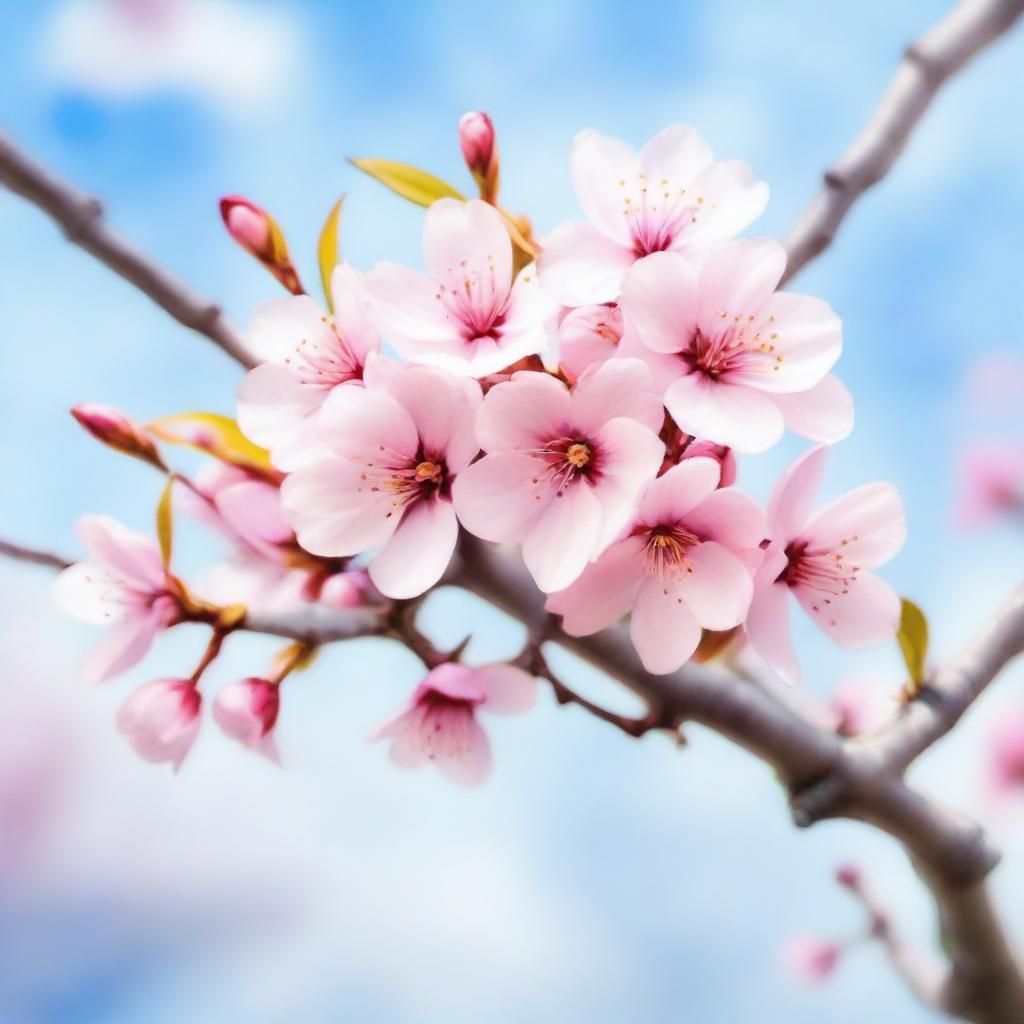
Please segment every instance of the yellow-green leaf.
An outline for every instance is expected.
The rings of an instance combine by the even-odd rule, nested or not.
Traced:
[[[929,631],[926,617],[922,610],[911,600],[903,598],[901,602],[901,617],[897,637],[899,644],[911,681],[915,683],[921,683],[925,677],[929,638]]]
[[[423,170],[407,164],[376,158],[350,158],[350,163],[403,197],[421,206],[428,207],[441,198],[449,197],[465,201],[465,196],[452,186]]]
[[[332,209],[326,220],[320,235],[318,245],[318,260],[322,284],[328,308],[333,314],[333,301],[330,282],[332,272],[338,260],[338,239],[340,215],[345,199],[343,194]]]
[[[222,461],[262,471],[271,470],[269,453],[249,440],[241,431],[235,420],[222,414],[202,412],[174,414],[160,418],[148,424],[148,428],[159,437],[170,443],[187,445],[212,455]]]
[[[171,561],[173,546],[173,526],[172,497],[174,478],[169,476],[158,503],[156,513],[156,526],[163,565],[165,570],[169,570]]]

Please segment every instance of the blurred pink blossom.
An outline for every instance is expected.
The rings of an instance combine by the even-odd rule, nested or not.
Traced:
[[[180,678],[166,678],[145,684],[130,695],[120,708],[117,717],[117,727],[140,757],[149,762],[169,762],[176,773],[198,734],[201,696],[194,681]]]
[[[957,455],[957,494],[953,514],[955,523],[962,529],[978,528],[1001,516],[1024,513],[1024,444],[1013,445],[997,442],[978,442],[960,449]]]
[[[227,736],[275,761],[279,760],[278,754],[272,731],[277,720],[280,706],[279,685],[267,679],[255,677],[250,677],[225,685],[218,693],[213,704],[213,715],[216,722]]]
[[[989,758],[990,776],[997,792],[1004,793],[1014,790],[1024,791],[1024,708],[1017,708],[1014,712],[1001,716],[996,722],[991,731],[989,743]]]
[[[832,975],[842,954],[842,948],[838,943],[809,935],[795,936],[787,942],[781,952],[781,959],[784,967],[794,979],[804,984],[814,985],[823,983]]]

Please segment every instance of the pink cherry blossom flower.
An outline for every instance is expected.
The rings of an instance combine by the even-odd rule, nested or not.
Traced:
[[[958,495],[954,510],[954,521],[962,530],[978,528],[1001,516],[1024,515],[1024,444],[1010,445],[994,442],[973,444],[960,450],[957,457],[958,483]]]
[[[346,263],[335,267],[330,280],[335,312],[332,318],[326,317],[312,300],[303,295],[269,302],[256,309],[249,332],[250,347],[264,362],[246,374],[238,393],[238,422],[245,435],[270,451],[275,465],[282,470],[291,470],[316,454],[316,416],[328,396],[336,387],[360,382],[368,355],[379,350],[379,338],[369,315],[365,288],[360,274]]]
[[[149,683],[136,690],[124,703],[117,714],[117,726],[139,756],[149,762],[169,762],[176,773],[198,734],[201,696],[193,680],[178,678],[166,678]]]
[[[787,421],[835,441],[852,427],[852,406],[841,383],[827,376],[842,348],[841,321],[826,303],[816,298],[775,291],[785,267],[785,251],[773,240],[760,237],[717,246],[699,265],[677,253],[657,253],[632,267],[624,279],[621,303],[627,329],[621,353],[644,358],[661,386],[666,407],[682,429],[701,438],[748,452],[765,451],[778,441]]]
[[[617,542],[611,545],[572,585],[548,598],[546,609],[563,616],[563,628],[572,636],[586,635],[605,629],[631,610],[630,634],[646,670],[656,673],[673,672],[692,656],[701,638],[701,629],[728,630],[742,623],[752,595],[752,578],[746,563],[765,536],[764,512],[738,491],[719,489],[720,467],[712,458],[694,458],[684,461],[647,485],[641,494],[634,519]]]
[[[637,261],[653,253],[665,251],[699,251],[711,244],[731,238],[759,217],[768,200],[768,186],[755,180],[749,166],[738,161],[714,162],[710,148],[694,128],[675,123],[651,138],[639,153],[623,141],[589,130],[576,135],[571,150],[572,179],[579,201],[588,220],[563,224],[544,239],[539,264],[543,286],[564,306],[578,306],[617,300],[625,272]]]
[[[901,549],[907,533],[903,505],[896,488],[887,483],[869,483],[842,496],[810,516],[811,506],[820,484],[829,447],[823,445],[809,450],[788,468],[775,487],[767,511],[769,542],[755,580],[755,591],[744,628],[753,647],[783,679],[794,684],[801,674],[789,636],[788,607],[790,591],[814,623],[839,646],[854,648],[882,643],[894,637],[902,611],[898,595],[870,571],[888,562]]]
[[[77,532],[90,555],[90,559],[75,564],[61,572],[56,581],[54,594],[57,605],[67,613],[85,621],[109,627],[105,636],[86,658],[81,671],[85,681],[100,682],[127,670],[145,655],[157,634],[175,623],[179,615],[178,601],[171,595],[158,546],[154,540],[136,532],[105,516],[85,516],[78,521]]]
[[[479,450],[472,423],[481,399],[477,382],[454,376],[438,368],[395,363],[383,357],[374,357],[365,368],[365,388],[337,388],[325,403],[320,419],[320,438],[330,452],[290,474],[282,486],[285,515],[306,551],[326,557],[349,556],[380,547],[367,568],[372,582],[383,594],[395,598],[411,598],[434,586],[445,570],[455,546],[458,526],[451,499],[452,483]]]
[[[559,367],[570,381],[574,381],[590,366],[603,362],[615,355],[623,333],[623,319],[619,306],[606,304],[586,306],[568,311],[561,320],[558,330]]]
[[[276,762],[279,758],[272,732],[277,720],[280,705],[279,686],[264,678],[250,677],[226,685],[218,693],[213,705],[214,718],[221,729],[228,737],[266,756]]]
[[[795,936],[787,942],[781,953],[781,959],[784,967],[794,979],[804,984],[814,985],[823,983],[831,976],[837,966],[842,953],[842,947],[836,942],[809,935]]]
[[[518,714],[532,707],[536,698],[536,681],[526,671],[507,665],[488,665],[477,668],[454,663],[445,663],[433,669],[417,687],[408,702],[397,714],[380,725],[370,736],[371,740],[391,739],[390,758],[403,769],[414,769],[433,761],[447,779],[468,786],[480,785],[488,777],[491,765],[491,747],[486,734],[477,720],[477,713],[482,710],[498,714]]]
[[[990,733],[988,750],[989,772],[995,791],[1000,794],[1024,790],[1024,712],[1018,708],[1014,712],[1002,715],[995,723]]]
[[[459,519],[471,533],[496,543],[522,542],[524,562],[542,591],[563,590],[579,576],[588,562],[608,546],[628,520],[637,494],[659,468],[665,447],[656,435],[664,415],[647,368],[639,360],[609,360],[585,373],[572,390],[549,374],[525,371],[488,391],[476,420],[477,438],[487,455],[461,472],[453,491]]]
[[[482,377],[545,348],[557,306],[541,289],[533,265],[525,267],[513,280],[512,245],[502,217],[492,206],[480,200],[465,202],[446,198],[433,203],[426,215],[422,248],[427,275],[393,263],[378,263],[367,279],[380,329],[404,357],[417,362],[436,364],[458,373]]]

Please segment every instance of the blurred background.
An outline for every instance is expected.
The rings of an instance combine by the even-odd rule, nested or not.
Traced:
[[[4,562],[0,574],[0,1020],[7,1024],[342,1021],[378,1024],[718,1021],[787,1024],[930,1021],[871,945],[844,959],[831,983],[812,991],[779,969],[779,949],[794,933],[857,936],[864,915],[831,878],[838,862],[859,862],[891,908],[899,929],[926,947],[938,942],[931,907],[894,844],[852,823],[826,823],[805,834],[790,826],[784,792],[764,765],[693,726],[685,751],[658,735],[636,742],[545,695],[532,715],[491,722],[497,769],[486,788],[463,792],[431,772],[400,774],[365,733],[404,698],[421,673],[405,650],[369,639],[333,649],[287,685],[278,733],[284,771],[229,742],[208,721],[180,776],[138,760],[114,730],[114,709],[138,683],[191,670],[206,637],[189,626],[162,638],[143,666],[98,689],[77,683],[77,664],[97,634],[52,608],[48,573]],[[757,231],[784,234],[878,101],[906,44],[946,12],[946,2],[779,2],[422,4],[213,0],[0,0],[0,119],[16,140],[57,172],[103,198],[115,226],[243,322],[278,287],[223,231],[216,200],[237,191],[272,211],[284,226],[300,270],[315,280],[314,241],[329,207],[346,191],[341,253],[362,269],[385,257],[418,265],[421,213],[345,164],[347,154],[404,159],[467,186],[454,128],[465,109],[488,110],[500,136],[504,201],[544,231],[578,214],[567,165],[571,138],[591,126],[638,144],[673,120],[697,125],[721,156],[747,159],[773,191]],[[857,430],[833,452],[824,498],[874,478],[893,480],[907,500],[911,539],[885,576],[929,611],[937,659],[953,653],[1021,579],[1024,539],[1009,522],[969,536],[953,528],[954,454],[965,441],[1024,436],[1024,390],[1011,381],[1022,346],[1019,288],[1024,207],[1024,137],[1017,127],[1024,80],[1024,32],[997,43],[942,93],[890,176],[857,207],[831,248],[795,285],[825,297],[843,316],[847,346],[838,369],[857,399]],[[182,410],[232,411],[239,368],[60,237],[40,211],[0,190],[2,374],[0,378],[0,536],[77,555],[72,524],[85,511],[105,512],[148,532],[161,483],[155,474],[96,445],[66,413],[79,400],[108,402],[144,419]],[[1024,674],[1018,665],[916,772],[916,782],[983,820],[1007,854],[994,882],[1017,938],[1024,936],[1024,810],[988,785],[988,736],[994,722],[1024,710]],[[797,634],[810,690],[824,698],[851,680],[889,695],[903,679],[896,647],[841,655],[806,628]],[[491,660],[518,650],[519,628],[465,598],[438,594],[422,622],[441,644],[474,632],[470,658]],[[263,671],[275,642],[236,636],[210,674],[214,684]],[[770,454],[742,462],[739,483],[761,501],[800,445],[792,438]],[[197,529],[178,545],[187,576],[218,555],[217,541]],[[566,673],[624,711],[630,701],[566,663]]]

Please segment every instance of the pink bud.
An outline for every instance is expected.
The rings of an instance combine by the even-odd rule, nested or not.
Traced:
[[[798,936],[793,938],[784,946],[781,956],[784,968],[798,981],[805,984],[819,984],[825,981],[833,972],[843,951],[839,944],[812,936]]]
[[[839,867],[836,872],[836,879],[838,883],[845,888],[854,892],[860,890],[862,883],[862,875],[860,870],[856,865],[848,864]]]
[[[735,456],[731,448],[704,440],[694,440],[687,447],[682,455],[683,459],[698,457],[710,457],[719,463],[721,475],[719,485],[721,487],[730,487],[735,481],[737,473]]]
[[[460,146],[466,163],[480,189],[481,198],[491,202],[496,198],[498,189],[499,167],[498,152],[495,133],[491,120],[486,113],[471,110],[460,118],[458,129]]]
[[[232,238],[258,260],[293,294],[303,294],[303,289],[286,247],[283,236],[268,212],[241,196],[233,195],[220,199],[220,209],[223,220]]]
[[[319,601],[332,607],[349,609],[361,607],[373,601],[375,592],[365,569],[353,569],[333,574],[324,581],[319,593]]]
[[[97,403],[80,403],[71,409],[72,416],[96,439],[116,450],[147,462],[162,470],[166,468],[152,439],[145,433],[144,428],[114,407]]]
[[[139,756],[150,762],[171,762],[174,772],[179,769],[198,733],[201,696],[194,682],[188,679],[167,678],[148,683],[131,694],[121,707],[117,716],[117,726]]]
[[[213,706],[213,715],[218,725],[227,736],[246,746],[266,754],[276,761],[276,752],[270,735],[278,716],[280,703],[279,687],[267,679],[256,677],[250,677],[224,686],[218,694]]]

